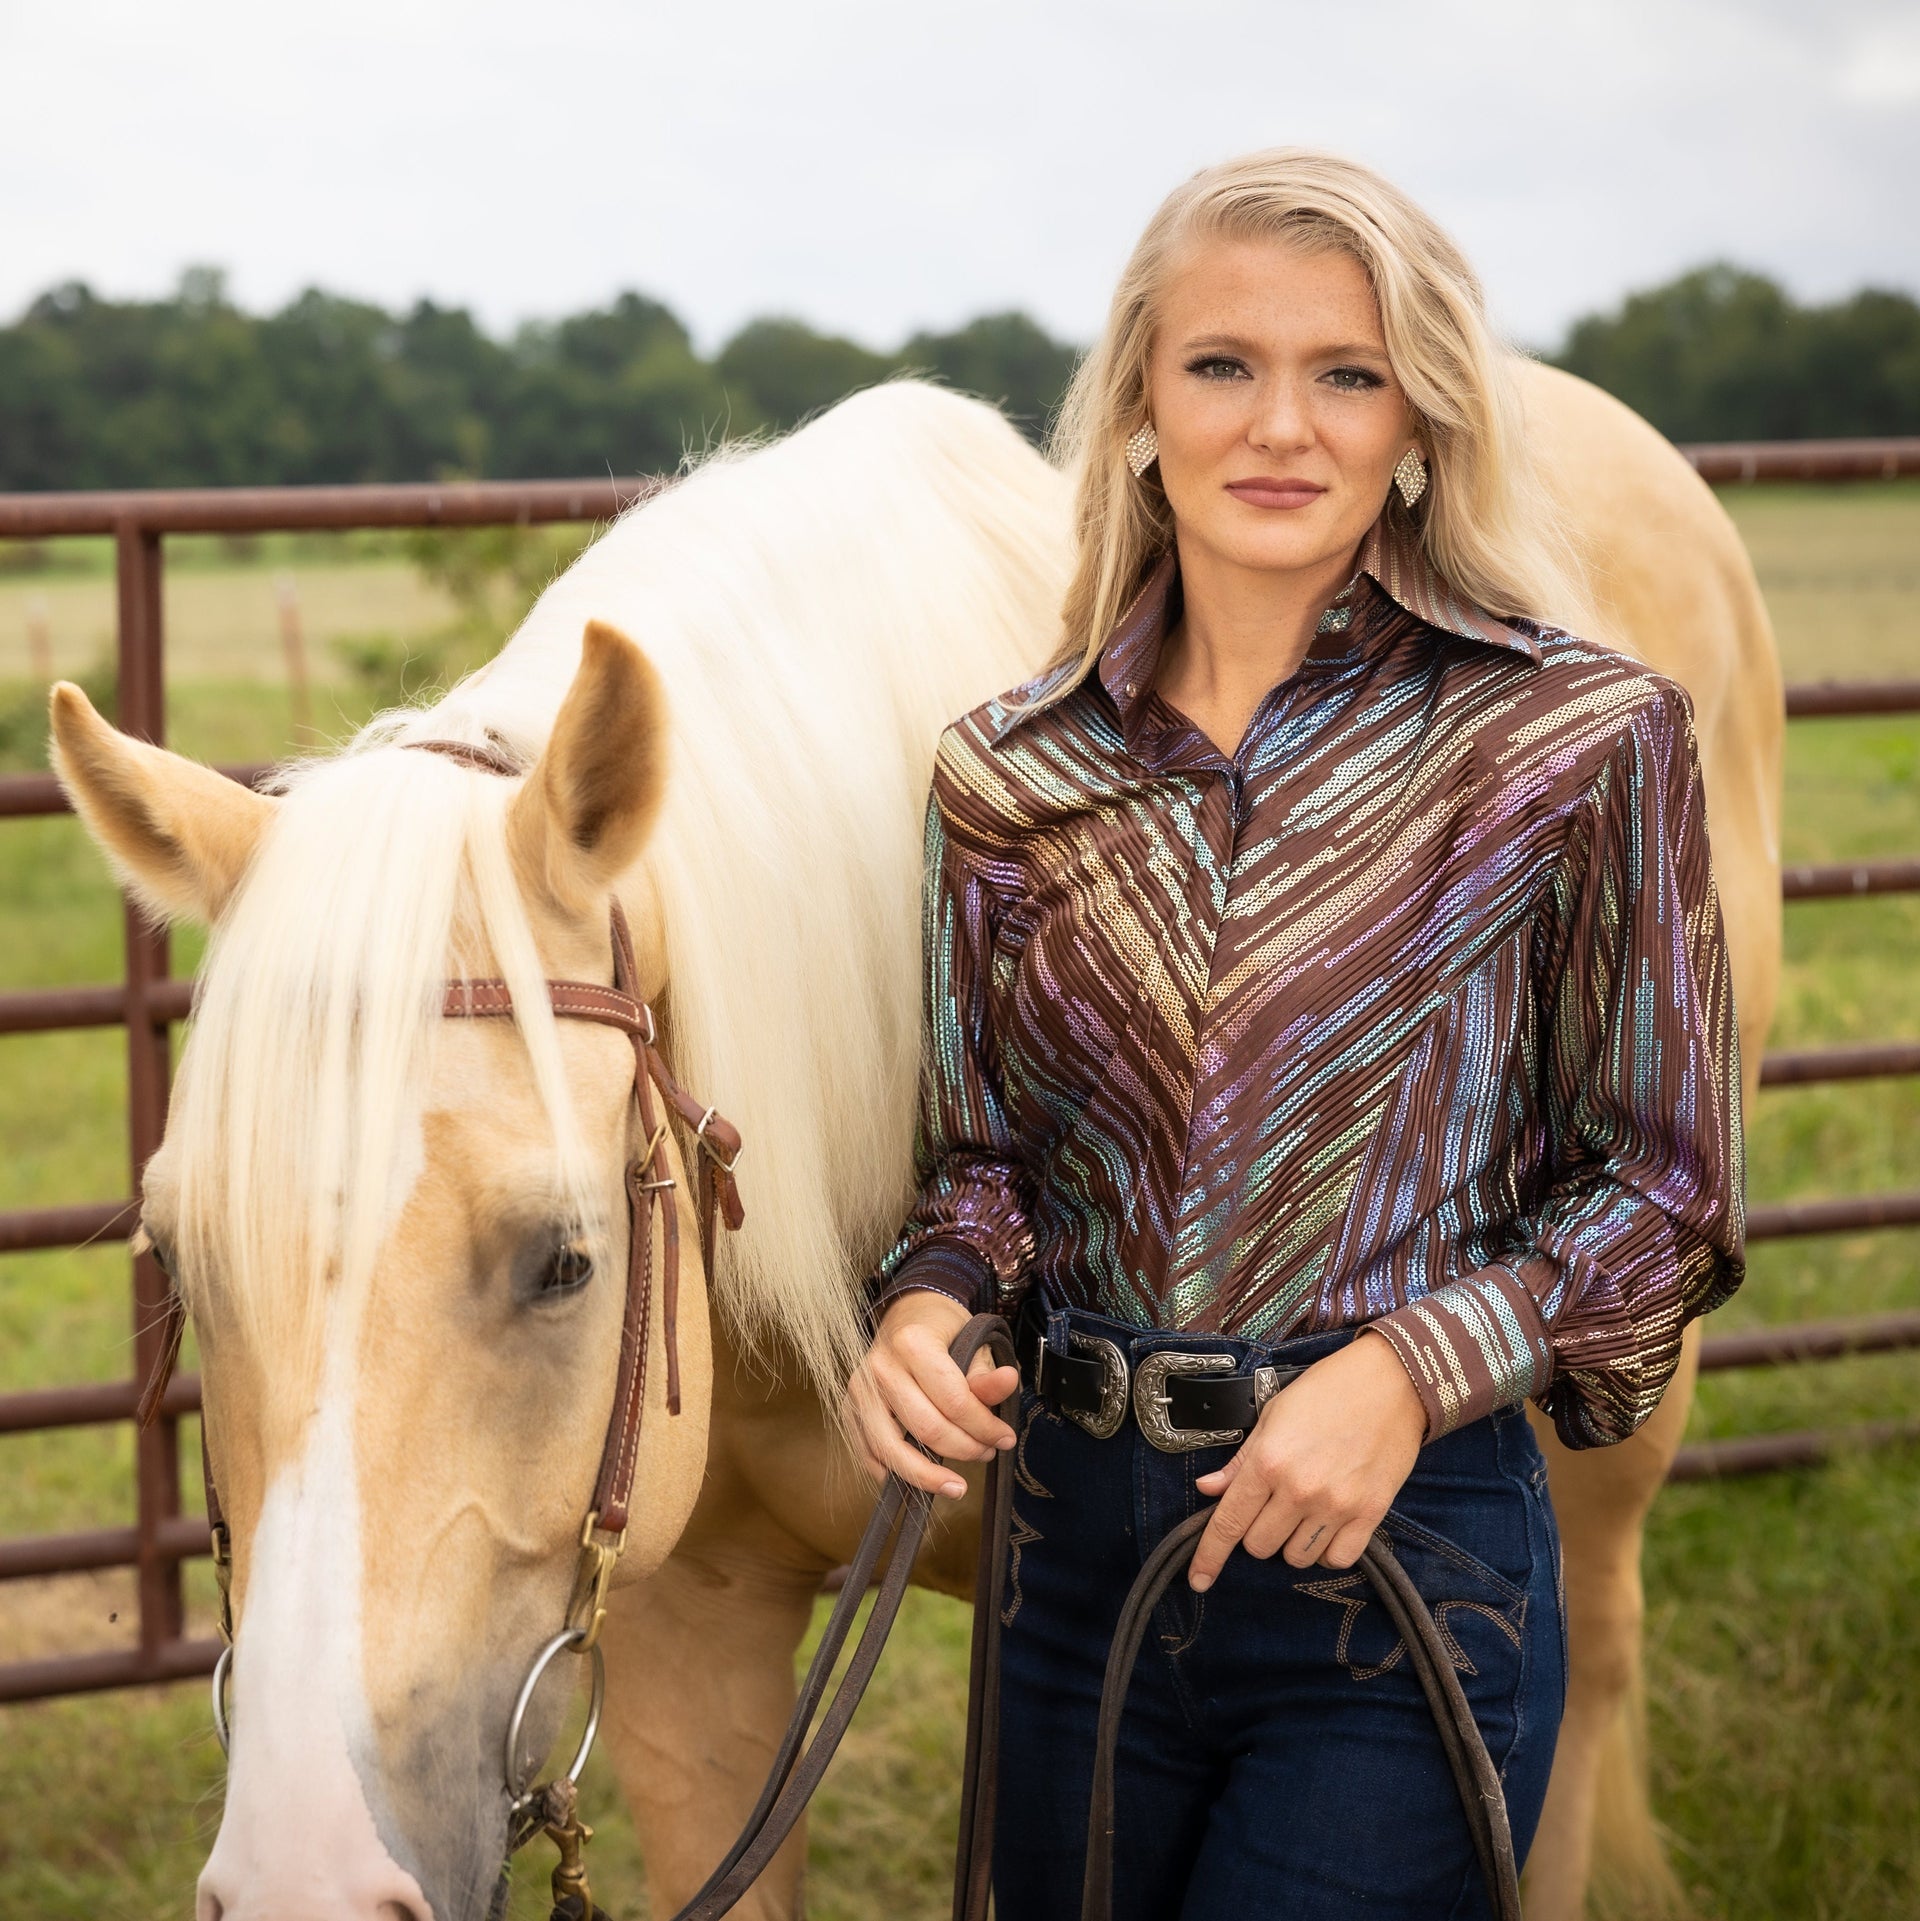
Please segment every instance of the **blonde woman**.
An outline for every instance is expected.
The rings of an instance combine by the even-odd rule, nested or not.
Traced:
[[[929,1041],[918,1200],[876,1282],[877,1333],[847,1406],[869,1465],[957,1495],[952,1462],[1019,1447],[994,1881],[1000,1921],[1051,1921],[1077,1910],[1096,1703],[1113,1620],[1147,1553],[1197,1506],[1217,1502],[1184,1594],[1162,1606],[1130,1693],[1119,1761],[1117,1912],[1145,1920],[1478,1915],[1490,1907],[1439,1740],[1401,1647],[1353,1564],[1381,1528],[1434,1613],[1502,1778],[1522,1855],[1545,1795],[1566,1678],[1556,1531],[1524,1402],[1539,1401],[1572,1446],[1614,1443],[1647,1418],[1675,1368],[1683,1324],[1727,1297],[1741,1278],[1736,1036],[1688,705],[1676,685],[1582,639],[1582,585],[1527,467],[1506,368],[1468,263],[1428,217],[1372,172],[1320,154],[1277,150],[1206,171],[1173,193],[1139,242],[1063,417],[1079,485],[1078,564],[1052,669],[948,731],[930,806],[925,931]],[[1013,1387],[1007,1369],[963,1379],[944,1349],[969,1310],[1016,1314],[1025,1390],[1017,1436],[988,1411]]]

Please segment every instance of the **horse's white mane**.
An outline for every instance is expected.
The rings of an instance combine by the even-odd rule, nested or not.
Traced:
[[[300,772],[209,961],[175,1132],[253,1141],[251,1169],[234,1164],[220,1184],[233,1197],[300,1173],[321,1208],[340,1196],[331,1234],[345,1272],[371,1259],[424,1073],[459,913],[514,982],[538,1081],[556,1125],[563,1165],[577,1165],[554,1037],[527,924],[504,863],[504,785],[432,755],[385,751],[403,739],[499,740],[530,758],[542,748],[577,665],[585,622],[603,619],[637,641],[661,672],[672,714],[667,802],[642,866],[668,938],[667,1036],[676,1072],[742,1128],[747,1228],[722,1250],[716,1297],[744,1339],[785,1343],[817,1382],[834,1378],[854,1351],[856,1283],[897,1225],[908,1197],[919,1012],[917,914],[924,804],[937,737],[948,720],[1030,672],[1053,643],[1069,551],[1065,482],[990,408],[922,384],[902,381],[854,397],[781,442],[708,459],[668,493],[629,513],[547,589],[502,654],[431,709],[382,717],[343,755]]]

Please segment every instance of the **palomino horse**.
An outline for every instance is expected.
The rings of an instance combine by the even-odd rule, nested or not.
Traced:
[[[1027,673],[1049,640],[1068,562],[1066,485],[988,408],[906,382],[860,396],[771,448],[717,459],[615,527],[547,591],[502,655],[431,710],[389,716],[264,799],[107,727],[72,687],[54,694],[56,762],[86,824],[142,902],[214,928],[165,1145],[147,1172],[144,1223],[189,1301],[201,1339],[210,1447],[235,1545],[233,1742],[225,1813],[200,1889],[200,1921],[479,1921],[493,1897],[508,1811],[499,1753],[516,1686],[567,1609],[580,1525],[614,1394],[626,1228],[621,1176],[635,1156],[631,1051],[618,1033],[551,1017],[541,980],[608,981],[608,896],[624,904],[667,1058],[745,1134],[747,1221],[709,1276],[682,1250],[680,1414],[651,1372],[632,1524],[606,1629],[609,1745],[641,1830],[657,1912],[682,1901],[721,1854],[751,1803],[794,1690],[792,1658],[825,1570],[844,1560],[869,1500],[830,1412],[858,1341],[857,1284],[906,1204],[917,1066],[919,827],[935,741],[946,720]],[[1649,429],[1588,387],[1530,373],[1538,436],[1596,555],[1605,610],[1631,645],[1694,692],[1751,1066],[1771,1007],[1777,958],[1778,679],[1751,571],[1713,498]],[[1638,1652],[1638,1529],[1685,1420],[1685,1378],[1640,1437],[1603,1455],[1554,1457],[1574,1626],[1574,1694],[1534,1876],[1540,1914],[1577,1913],[1602,1775],[1620,1775]],[[442,981],[491,974],[513,987],[513,1021],[442,1020]],[[950,1520],[917,1571],[927,1586],[963,1591],[977,1525],[969,1508]],[[1600,1797],[1622,1828],[1608,1853],[1658,1862],[1643,1797]],[[766,1917],[799,1909],[798,1839],[740,1911]],[[520,780],[400,745],[459,741],[530,767]],[[563,1703],[550,1689],[533,1732],[552,1734]]]

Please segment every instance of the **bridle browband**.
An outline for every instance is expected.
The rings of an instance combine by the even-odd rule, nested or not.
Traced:
[[[680,1224],[666,1122],[655,1119],[654,1091],[688,1132],[698,1163],[696,1202],[702,1259],[711,1280],[718,1222],[739,1230],[744,1214],[733,1171],[743,1144],[733,1124],[688,1093],[665,1062],[652,1009],[640,996],[634,946],[625,913],[615,898],[608,903],[613,985],[551,979],[544,984],[554,1016],[615,1028],[627,1036],[633,1051],[632,1101],[641,1146],[626,1168],[629,1244],[618,1373],[607,1433],[580,1539],[580,1558],[563,1628],[537,1655],[508,1728],[506,1769],[516,1847],[545,1821],[521,1833],[542,1792],[528,1787],[517,1741],[536,1679],[564,1648],[593,1656],[596,1709],[602,1685],[598,1644],[612,1572],[625,1545],[645,1402],[652,1309],[653,1208],[660,1210],[662,1247],[661,1318],[666,1367],[665,1404],[670,1416],[681,1412],[678,1330]],[[215,1726],[224,1750],[229,1741],[224,1692],[232,1655],[231,1534],[220,1505],[202,1420],[202,1451],[208,1521],[219,1591],[222,1651],[213,1682]],[[161,1353],[136,1405],[142,1427],[156,1419],[184,1339],[188,1311],[171,1279],[165,1301]],[[507,1018],[513,1014],[513,993],[502,978],[462,978],[445,982],[441,1013],[451,1019]],[[527,770],[499,751],[462,742],[437,740],[403,743],[489,774],[517,778]],[[575,1778],[585,1757],[585,1742],[566,1778]]]
[[[404,749],[431,753],[481,771],[508,778],[517,778],[528,772],[528,766],[507,753],[501,744],[483,745],[448,739],[431,739],[399,743]]]

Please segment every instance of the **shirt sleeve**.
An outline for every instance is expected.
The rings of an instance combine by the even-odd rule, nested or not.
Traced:
[[[869,1285],[875,1314],[899,1294],[921,1287],[946,1293],[975,1312],[1005,1299],[1015,1288],[1032,1252],[1030,1213],[994,1055],[989,1017],[992,932],[988,889],[949,838],[936,789],[927,817],[923,907],[924,1027],[920,1106],[915,1155],[919,1192],[900,1233]]]
[[[1569,1446],[1581,1448],[1624,1440],[1650,1415],[1675,1371],[1684,1325],[1727,1299],[1743,1279],[1744,1207],[1738,1045],[1722,918],[1712,876],[1691,708],[1683,691],[1663,683],[1658,697],[1639,710],[1590,791],[1556,876],[1555,916],[1565,962],[1545,1003],[1540,1068],[1549,1153],[1541,1197],[1519,1223],[1513,1253],[1370,1324],[1400,1353],[1426,1408],[1429,1439],[1532,1396]]]

